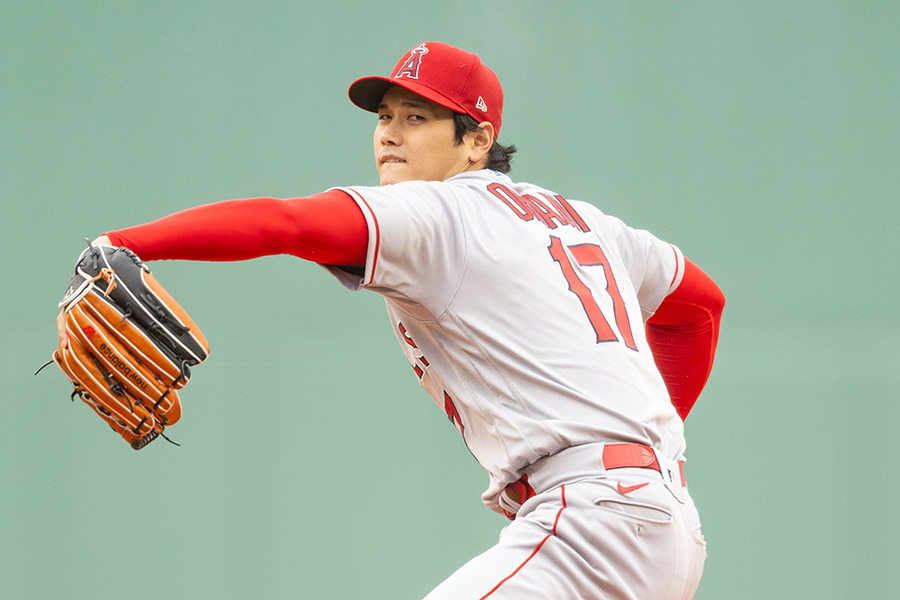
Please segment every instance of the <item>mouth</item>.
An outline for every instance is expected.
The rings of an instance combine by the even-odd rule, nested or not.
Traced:
[[[406,161],[400,158],[391,156],[387,156],[380,159],[381,165],[392,164],[399,164],[406,163]]]

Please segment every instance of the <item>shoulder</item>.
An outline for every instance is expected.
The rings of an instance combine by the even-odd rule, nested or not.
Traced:
[[[484,170],[460,173],[443,181],[431,181],[413,180],[381,186],[350,186],[338,188],[344,190],[355,190],[362,194],[384,195],[391,196],[406,196],[412,194],[439,194],[461,189],[486,187],[493,182],[500,182],[511,184],[510,178],[496,171]]]
[[[495,183],[511,185],[509,178],[502,174],[487,170],[460,174],[443,181],[410,181],[382,186],[352,186],[336,188],[349,194],[363,208],[367,207],[376,212],[387,210],[392,212],[409,210],[426,212],[456,210],[462,204],[471,202],[490,193],[490,186]]]

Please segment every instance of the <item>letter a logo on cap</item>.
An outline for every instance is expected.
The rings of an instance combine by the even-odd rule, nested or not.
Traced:
[[[403,77],[411,79],[418,79],[418,72],[421,61],[421,57],[429,52],[424,43],[419,46],[411,50],[409,57],[398,70],[394,77],[396,79]]]

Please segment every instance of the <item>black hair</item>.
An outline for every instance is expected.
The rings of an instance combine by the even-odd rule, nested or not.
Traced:
[[[498,143],[495,139],[488,153],[486,168],[503,173],[508,173],[511,168],[510,163],[512,158],[512,154],[518,150],[514,145],[503,145]],[[466,114],[454,112],[455,142],[458,145],[462,143],[466,133],[471,132],[479,132],[481,129],[478,122],[472,117]]]

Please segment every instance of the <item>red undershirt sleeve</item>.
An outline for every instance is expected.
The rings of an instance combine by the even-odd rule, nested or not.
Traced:
[[[148,223],[105,233],[113,244],[126,246],[148,261],[166,259],[217,261],[245,260],[268,255],[287,254],[323,264],[343,266],[364,266],[366,258],[368,231],[364,215],[350,196],[339,190],[331,190],[312,196],[292,199],[256,198],[220,202],[187,209]],[[678,287],[666,297],[646,325],[647,339],[674,406],[683,420],[687,416],[705,385],[711,371],[718,339],[719,323],[725,300],[721,291],[712,279],[686,258],[684,276]]]
[[[175,259],[213,261],[228,261],[245,260],[268,255],[287,254],[324,264],[343,266],[361,266],[365,264],[368,241],[368,230],[364,215],[350,196],[341,190],[330,190],[309,197],[288,199],[256,198],[224,201],[190,208],[151,222],[105,233],[113,244],[128,247],[144,260]]]
[[[685,419],[705,386],[712,368],[718,339],[720,320],[725,301],[722,291],[709,276],[689,260],[685,259],[685,273],[679,286],[665,298],[656,312],[646,323],[647,338],[657,366],[664,380],[672,402],[681,418]]]

